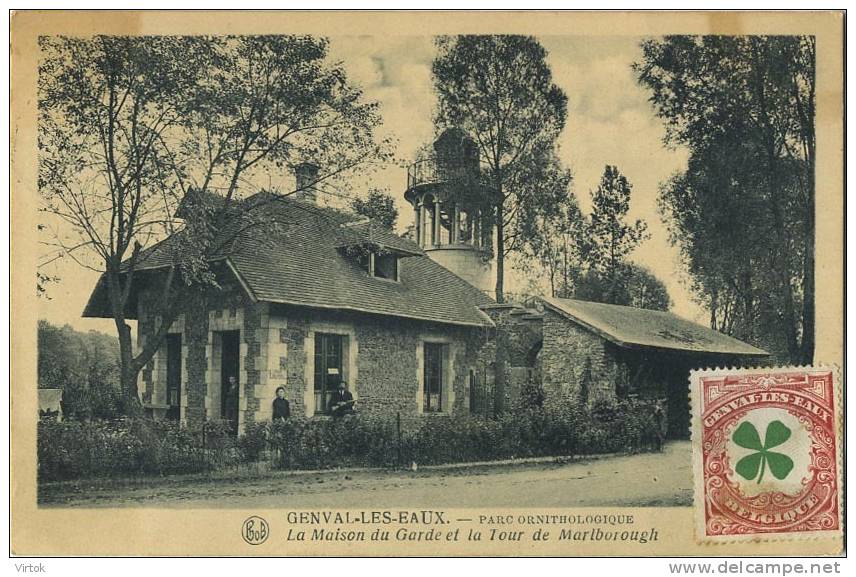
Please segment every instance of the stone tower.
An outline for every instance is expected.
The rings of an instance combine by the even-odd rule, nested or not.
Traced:
[[[430,258],[486,293],[492,294],[495,283],[493,272],[493,227],[491,222],[488,189],[480,169],[478,148],[474,140],[460,128],[448,128],[433,143],[434,155],[416,160],[408,169],[408,180],[405,198],[415,209],[416,240]]]

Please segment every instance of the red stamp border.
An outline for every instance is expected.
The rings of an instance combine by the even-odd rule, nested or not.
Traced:
[[[837,367],[785,367],[769,369],[695,371],[691,375],[693,458],[696,535],[700,541],[719,542],[750,540],[797,539],[828,537],[841,534],[841,429],[840,391]],[[772,407],[786,410],[805,426],[811,439],[809,477],[803,480],[802,487],[797,493],[767,492],[750,497],[744,494],[733,480],[733,469],[726,452],[726,441],[737,422],[752,410],[760,407]]]

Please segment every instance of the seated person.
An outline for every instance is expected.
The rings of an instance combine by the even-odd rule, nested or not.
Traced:
[[[345,415],[354,413],[354,402],[353,395],[347,390],[347,382],[340,380],[337,390],[333,392],[328,405],[329,411],[333,417],[341,417]]]

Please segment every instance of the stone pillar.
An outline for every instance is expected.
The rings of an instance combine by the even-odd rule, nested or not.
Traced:
[[[424,201],[421,201],[419,207],[419,219],[420,225],[419,225],[421,233],[420,244],[421,247],[425,247],[427,244],[428,232],[426,229],[427,219],[427,210],[425,206]]]
[[[184,408],[184,415],[188,422],[201,422],[205,419],[208,402],[207,370],[210,357],[207,300],[203,298],[193,298],[184,315],[184,332],[188,347],[184,359],[184,364],[187,370],[187,376],[185,388],[182,392]],[[219,418],[219,410],[216,416]]]
[[[421,246],[422,227],[421,222],[421,203],[417,202],[414,206],[414,217],[416,240],[417,245]]]
[[[270,314],[269,307],[265,306],[261,313],[259,326],[256,330],[255,338],[259,345],[259,353],[256,363],[259,374],[259,382],[253,393],[258,409],[253,417],[256,422],[265,422],[271,420],[272,404],[273,400],[276,396],[276,389],[281,386],[288,389],[288,380],[287,373],[289,358],[287,333],[288,325],[286,318]]]
[[[452,216],[450,228],[450,244],[456,244],[458,241],[460,225],[460,212],[459,207],[456,202],[453,206]]]
[[[436,246],[440,245],[441,235],[440,236],[441,222],[441,213],[440,204],[439,200],[435,200],[434,207],[434,233],[433,244]]]

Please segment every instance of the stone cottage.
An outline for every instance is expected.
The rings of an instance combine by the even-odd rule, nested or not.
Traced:
[[[491,360],[494,346],[503,346],[507,363],[505,402],[512,404],[526,384],[534,384],[543,392],[545,404],[559,405],[581,401],[591,404],[601,400],[636,398],[663,400],[669,419],[669,435],[676,438],[686,437],[689,430],[689,374],[692,370],[719,366],[740,367],[761,365],[767,362],[767,352],[711,329],[686,320],[670,312],[560,298],[532,297],[525,305],[493,303],[479,307],[489,314],[495,325],[494,338],[485,344],[482,359]],[[485,381],[493,381],[487,369]]]
[[[261,239],[240,232],[211,263],[217,284],[184,307],[152,361],[141,372],[139,386],[144,407],[153,417],[192,422],[230,417],[239,432],[250,422],[269,421],[276,389],[284,386],[294,414],[314,419],[329,414],[329,397],[341,381],[347,382],[361,414],[377,414],[411,423],[426,417],[492,412],[494,405],[495,360],[499,349],[506,371],[499,404],[514,405],[526,383],[541,387],[550,402],[642,395],[668,398],[676,433],[686,432],[688,370],[709,365],[746,365],[766,352],[668,313],[550,298],[537,299],[526,306],[496,303],[488,294],[492,286],[493,239],[485,181],[480,172],[476,144],[462,131],[450,128],[435,141],[435,157],[418,159],[408,170],[407,201],[414,207],[414,240],[404,238],[354,214],[319,205],[314,187],[319,168],[307,163],[296,168],[298,194],[287,197],[262,192],[242,201],[275,224]],[[175,235],[146,251],[138,264],[128,318],[137,320],[137,344],[141,347],[160,324],[151,307],[161,273],[175,261],[178,242]],[[109,317],[106,281],[102,276],[91,295],[83,316]]]
[[[492,301],[482,292],[426,256],[417,244],[339,210],[321,207],[306,199],[277,198],[264,209],[280,225],[267,243],[243,242],[240,237],[214,266],[220,287],[185,310],[170,328],[164,344],[139,379],[145,407],[155,416],[188,420],[217,419],[226,415],[224,395],[230,375],[238,379],[238,431],[248,422],[269,420],[276,388],[284,386],[294,413],[311,417],[328,413],[328,397],[342,379],[347,382],[362,412],[385,412],[392,415],[451,414],[467,406],[468,383],[480,348],[494,324],[478,306]],[[160,320],[149,315],[145,287],[135,297],[139,344],[143,344]],[[170,264],[169,240],[156,246],[139,267],[140,279]],[[87,317],[108,315],[103,281],[96,288],[85,311]]]

